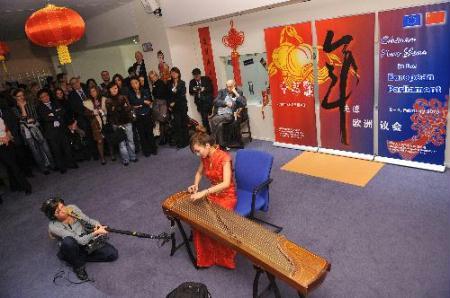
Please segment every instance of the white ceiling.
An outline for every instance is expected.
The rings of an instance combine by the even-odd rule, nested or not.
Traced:
[[[88,19],[94,16],[98,15],[122,5],[130,2],[134,0],[54,0],[50,1],[44,0],[0,0],[0,40],[9,40],[25,38],[24,27],[27,18],[35,11],[45,6],[49,2],[55,5],[68,7],[78,12],[84,19]]]

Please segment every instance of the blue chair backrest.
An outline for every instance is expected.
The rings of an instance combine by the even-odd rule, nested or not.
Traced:
[[[246,190],[251,192],[255,187],[269,179],[273,162],[273,156],[268,153],[256,150],[248,149],[242,149],[237,151],[235,161],[235,177],[237,189]]]

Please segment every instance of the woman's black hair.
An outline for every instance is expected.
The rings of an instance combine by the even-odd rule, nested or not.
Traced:
[[[194,145],[206,146],[208,143],[210,146],[214,146],[216,144],[214,136],[206,133],[206,129],[202,127],[198,127],[196,132],[190,139],[190,148],[193,153],[194,151],[193,149]]]
[[[50,97],[51,93],[48,89],[44,88],[42,89],[40,89],[37,93],[37,98],[39,99],[42,94],[45,93],[47,93]]]
[[[14,97],[18,95],[17,94],[20,92],[23,92],[25,96],[25,90],[21,88],[18,88],[14,90],[12,94]]]
[[[108,82],[107,86],[106,86],[109,97],[112,97],[110,90],[113,86],[117,86],[118,88],[118,85],[113,81],[109,83]]]
[[[117,73],[115,74],[114,74],[112,78],[112,82],[115,82],[117,77],[118,78],[123,82],[124,80],[123,76]]]
[[[60,203],[65,204],[64,200],[59,197],[60,196],[56,196],[48,199],[44,202],[43,203],[40,209],[47,217],[50,220],[56,220],[56,218],[54,214],[59,204]]]
[[[174,72],[178,74],[178,80],[181,80],[181,73],[178,67],[172,67],[170,70],[170,72]]]
[[[54,98],[57,99],[58,99],[57,96],[57,91],[61,91],[65,97],[65,93],[63,89],[59,87],[57,87],[54,91]]]
[[[91,81],[94,82],[95,85],[97,86],[98,85],[96,81],[94,80],[96,79],[91,78],[86,81],[86,86],[89,87],[89,84]]]

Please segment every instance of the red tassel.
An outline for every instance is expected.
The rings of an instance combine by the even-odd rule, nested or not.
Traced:
[[[231,59],[233,69],[234,79],[236,83],[237,86],[242,86],[242,83],[240,69],[239,57],[240,57],[238,52],[232,52]]]

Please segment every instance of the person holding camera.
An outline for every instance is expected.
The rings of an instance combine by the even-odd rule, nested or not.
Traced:
[[[189,84],[189,91],[190,95],[194,96],[194,101],[201,116],[202,120],[202,124],[206,129],[209,135],[211,132],[208,117],[212,110],[213,100],[213,88],[212,83],[210,78],[206,76],[201,76],[201,72],[199,68],[195,68],[192,72],[193,78]]]
[[[50,236],[58,240],[59,248],[58,257],[71,265],[75,273],[80,280],[84,281],[89,279],[85,269],[85,262],[110,262],[115,261],[118,257],[118,252],[116,248],[107,242],[103,242],[102,246],[89,253],[87,247],[88,244],[99,236],[108,234],[107,227],[102,225],[96,220],[92,219],[87,216],[75,205],[65,205],[64,200],[58,197],[47,199],[41,206],[41,210],[47,217],[50,221],[48,227]],[[92,230],[87,229],[86,224],[96,227]]]

